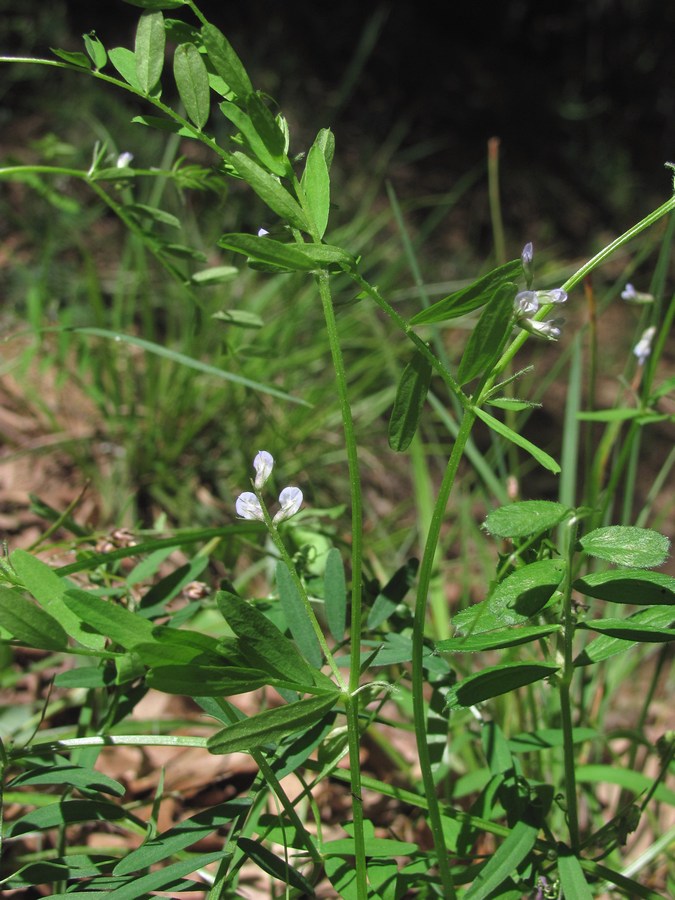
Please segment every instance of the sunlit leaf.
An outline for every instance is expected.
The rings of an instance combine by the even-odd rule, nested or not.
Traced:
[[[206,68],[198,49],[192,43],[186,43],[178,46],[174,54],[173,69],[176,86],[188,116],[198,129],[202,130],[209,117],[210,109],[210,88]]]
[[[517,869],[534,847],[539,832],[537,828],[524,822],[518,822],[503,842],[489,858],[470,887],[464,895],[465,900],[485,900],[494,893]]]
[[[243,178],[270,209],[290,224],[304,232],[308,232],[308,225],[304,212],[296,201],[275,176],[271,174],[240,151],[236,151],[232,156],[233,163],[239,175]]]
[[[654,530],[629,526],[609,526],[594,530],[580,539],[580,545],[586,553],[619,565],[641,568],[651,568],[663,564],[668,557],[670,542],[668,538]]]
[[[516,570],[495,586],[489,597],[481,603],[469,607],[456,614],[452,625],[463,633],[474,635],[502,629],[506,626],[525,624],[529,618],[535,615],[545,607],[554,595],[564,576],[566,568],[565,562],[558,559],[546,559],[531,563]]]
[[[64,650],[68,644],[68,635],[57,619],[35,603],[28,600],[17,591],[0,586],[0,626],[24,645],[38,649],[53,650]]]
[[[312,217],[318,233],[318,238],[322,238],[326,230],[330,211],[330,176],[325,154],[326,140],[324,135],[321,131],[309,151],[302,176],[301,183]]]
[[[245,100],[253,90],[248,74],[240,59],[222,32],[212,24],[208,23],[202,27],[202,37],[208,56],[216,71],[232,89],[240,100]]]
[[[489,513],[485,521],[485,528],[492,535],[502,538],[516,538],[536,535],[549,530],[558,525],[571,511],[563,505],[557,502],[541,500],[531,500],[515,502],[498,508]]]
[[[149,94],[157,84],[161,76],[164,64],[165,40],[164,18],[158,6],[154,8],[158,11],[147,11],[141,15],[137,28],[135,40],[135,47],[136,73],[138,85],[144,93]]]
[[[288,735],[308,728],[320,720],[335,704],[337,697],[337,691],[334,695],[305,699],[276,708],[270,709],[225,727],[208,739],[207,746],[211,753],[222,754],[249,750],[270,743],[277,743]]]
[[[502,649],[528,643],[562,630],[560,625],[544,625],[513,628],[513,626],[501,631],[475,635],[460,636],[436,642],[437,651],[446,652],[474,652],[492,649]]]

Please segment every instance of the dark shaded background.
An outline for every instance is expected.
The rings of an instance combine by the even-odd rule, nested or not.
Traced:
[[[521,0],[499,3],[354,2],[310,3],[305,0],[202,2],[202,10],[228,34],[253,76],[254,83],[271,93],[305,127],[333,126],[343,157],[363,166],[395,127],[399,130],[398,159],[410,166],[422,190],[448,190],[456,178],[485,159],[487,139],[496,134],[501,140],[505,216],[520,224],[532,217],[553,218],[562,237],[575,241],[597,228],[621,229],[668,196],[671,182],[663,163],[675,158],[675,4],[657,0],[576,0],[543,2]],[[81,49],[81,31],[94,29],[107,46],[131,44],[139,9],[116,0],[103,2],[26,0],[22,4],[0,0],[0,40],[5,53],[31,52],[46,55],[49,44]],[[0,125],[6,127],[42,102],[33,89],[37,72],[8,75],[4,66],[1,87],[4,101]],[[51,89],[62,91],[57,77]],[[39,92],[51,90],[42,80]]]

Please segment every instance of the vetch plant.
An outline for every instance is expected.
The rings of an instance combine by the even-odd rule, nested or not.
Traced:
[[[653,383],[675,307],[666,297],[667,257],[675,230],[671,216],[654,273],[652,321],[633,351],[646,371],[633,393],[611,409],[582,408],[583,342],[573,339],[562,461],[523,435],[513,416],[529,414],[537,403],[511,394],[527,373],[511,367],[531,334],[555,342],[561,335],[559,320],[547,317],[616,250],[675,209],[674,196],[594,256],[559,287],[534,290],[534,247],[407,317],[367,278],[363,255],[327,239],[333,205],[331,171],[337,150],[331,130],[321,127],[309,147],[296,147],[285,117],[259,90],[227,38],[191,0],[132,0],[142,9],[133,48],[106,48],[96,35],[84,36],[84,53],[56,50],[55,58],[2,61],[54,67],[111,84],[145,104],[135,122],[202,145],[212,156],[212,170],[161,172],[187,190],[208,178],[242,181],[266,207],[272,231],[231,231],[218,238],[218,250],[260,272],[310,281],[321,304],[342,428],[340,451],[347,472],[349,521],[336,530],[318,510],[303,511],[300,487],[283,487],[273,516],[263,498],[275,461],[265,449],[254,456],[252,489],[237,496],[232,523],[144,540],[103,554],[83,545],[73,563],[54,570],[31,552],[15,548],[2,568],[0,635],[9,651],[38,650],[57,691],[0,748],[3,783],[13,806],[3,829],[5,860],[1,882],[8,890],[48,884],[53,896],[106,893],[126,898],[199,890],[213,899],[239,895],[246,860],[272,881],[271,896],[417,897],[513,898],[538,895],[656,897],[652,876],[667,890],[673,830],[658,834],[659,805],[675,805],[668,777],[673,765],[673,734],[665,731],[654,746],[645,728],[667,659],[664,649],[674,637],[675,577],[654,570],[668,562],[669,539],[648,524],[653,498],[633,515],[641,432],[670,416],[659,405],[673,389],[672,379]],[[336,313],[335,284],[372,303],[409,352],[393,401],[387,438],[393,454],[410,450],[418,488],[420,553],[383,578],[366,543],[360,439]],[[157,818],[164,796],[161,781],[149,818],[124,800],[125,786],[105,773],[102,750],[122,746],[191,748],[216,756],[247,752],[258,770],[249,790],[164,828]],[[483,526],[492,562],[476,598],[449,616],[440,551],[459,472],[469,463],[496,495],[506,497],[505,445],[513,457],[561,478],[558,499],[493,500]],[[131,166],[127,151],[110,167],[102,146],[88,171],[51,165],[5,166],[0,178],[77,178],[110,209],[189,296],[223,274],[190,247],[156,238],[163,209],[135,204],[128,185],[161,174]],[[149,689],[187,697],[200,709],[199,734],[193,722],[135,722],[130,715]],[[648,672],[637,715],[617,734],[602,717],[617,691],[607,686]],[[433,404],[450,438],[438,485],[432,486],[424,445],[426,406]],[[220,576],[212,594],[174,602],[224,546],[233,560],[233,578]],[[269,588],[247,600],[235,572],[242,546],[268,562]],[[338,833],[322,817],[317,794],[347,782],[346,812]],[[102,821],[136,841],[130,853],[107,847],[96,853],[85,838]],[[460,320],[471,328],[457,361],[448,357],[438,332]],[[650,847],[627,862],[632,833],[646,820],[650,826]],[[401,819],[381,821],[378,805],[396,804],[415,825],[401,834]],[[160,573],[165,551],[181,547],[188,559],[177,572]],[[363,750],[373,744],[387,761],[386,777],[368,769]],[[277,386],[233,378],[242,388],[293,401]],[[482,457],[472,439],[477,425],[490,429],[494,450]],[[413,764],[387,735],[414,737]],[[255,712],[232,699],[259,690]],[[650,491],[662,486],[675,460],[671,453]],[[417,539],[415,527],[399,536],[407,550]],[[217,833],[216,849],[201,850],[198,842]],[[585,451],[586,471],[578,484],[573,476]],[[45,837],[37,856],[26,835]],[[625,493],[617,523],[614,514],[621,482]],[[180,98],[175,108],[167,99],[171,82]],[[65,727],[58,718],[64,708],[73,715]],[[131,573],[121,563],[138,559]]]

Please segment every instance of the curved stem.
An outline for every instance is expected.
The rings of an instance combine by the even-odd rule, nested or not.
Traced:
[[[358,716],[358,698],[354,696],[359,686],[361,666],[361,651],[360,640],[362,613],[362,561],[363,557],[362,494],[356,438],[351,408],[349,402],[346,375],[332,299],[329,275],[324,271],[317,275],[317,279],[334,369],[342,420],[347,455],[352,512],[351,517],[352,536],[351,559],[351,571],[350,654],[349,695],[346,699],[355,851],[357,897],[361,900],[367,896],[365,844],[361,790],[361,778],[359,754],[360,736]]]
[[[563,590],[563,673],[560,679],[559,688],[564,759],[566,805],[571,848],[574,853],[579,850],[579,828],[576,786],[571,691],[571,684],[574,673],[573,654],[573,642],[575,627],[572,605],[572,588],[574,556],[578,524],[576,520],[572,519],[569,526],[567,548],[567,564]]]
[[[437,796],[427,738],[427,727],[423,688],[424,684],[423,658],[427,600],[441,528],[447,504],[464,450],[476,418],[476,413],[468,409],[464,415],[443,478],[434,509],[420,568],[414,615],[412,658],[412,690],[413,712],[419,760],[428,808],[429,822],[438,858],[439,869],[445,897],[451,900],[456,896],[448,859],[439,801]]]

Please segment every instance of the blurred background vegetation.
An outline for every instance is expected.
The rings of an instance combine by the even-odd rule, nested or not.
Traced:
[[[449,4],[441,23],[437,5],[421,2],[202,2],[201,9],[228,35],[259,88],[273,96],[290,122],[295,153],[306,150],[319,127],[333,127],[337,142],[330,239],[364,255],[366,273],[410,316],[423,295],[433,301],[495,262],[486,173],[487,141],[499,137],[502,211],[508,254],[515,257],[526,240],[535,241],[540,285],[560,283],[564,274],[667,197],[672,185],[663,163],[675,159],[675,58],[672,53],[675,5],[648,0]],[[75,495],[86,477],[95,483],[98,500],[83,518],[98,526],[122,522],[212,524],[231,514],[232,494],[246,486],[253,452],[263,446],[286,458],[288,476],[301,472],[311,503],[329,505],[345,497],[338,414],[327,377],[320,311],[310,284],[294,277],[268,277],[245,271],[227,285],[203,290],[197,303],[162,273],[138,243],[84,186],[62,179],[2,184],[0,228],[0,277],[6,330],[17,336],[27,324],[34,337],[14,339],[5,352],[5,408],[31,410],[36,429],[51,432],[50,451],[61,445],[76,473],[59,468]],[[85,76],[24,65],[0,67],[0,154],[4,163],[42,161],[87,168],[96,140],[106,143],[111,155],[130,150],[138,168],[169,167],[180,158],[207,168],[213,162],[203,149],[129,123],[141,104]],[[390,336],[376,314],[337,281],[337,301],[348,313],[341,320],[361,441],[376,449],[365,454],[369,499],[382,521],[383,540],[394,539],[412,511],[406,461],[396,479],[376,448],[386,447],[386,417],[408,348]],[[94,31],[106,46],[132,46],[139,9],[121,2],[0,2],[0,48],[4,54],[49,56],[49,46],[81,50],[81,33]],[[162,206],[180,218],[183,240],[204,253],[203,266],[233,262],[213,249],[221,232],[271,226],[254,197],[238,185],[199,193],[139,179],[113,188],[121,198]],[[282,389],[314,405],[313,412],[232,386],[131,348],[43,329],[81,324],[132,334]],[[545,410],[523,420],[520,427],[551,440],[551,417],[561,417],[564,398],[554,387],[564,357],[543,348],[547,362],[531,387],[538,397],[551,387]],[[605,299],[616,298],[627,273],[640,285],[653,271],[654,236],[647,239],[615,269],[608,267]],[[495,502],[498,483],[484,483],[490,468],[503,485],[512,465],[489,443],[476,449],[489,461],[483,476],[466,474],[466,521],[477,480]],[[212,314],[234,306],[257,312],[265,325],[256,331],[213,326]],[[423,433],[427,451],[443,453],[449,442],[447,412],[438,406]],[[622,310],[607,352],[625,360],[637,321],[632,310]],[[9,457],[46,452],[44,439],[30,449],[4,428]],[[530,481],[531,495],[548,495],[554,486]],[[444,348],[451,360],[457,353],[455,331]],[[51,371],[52,390],[34,373]],[[174,88],[169,71],[162,80],[168,97]]]

